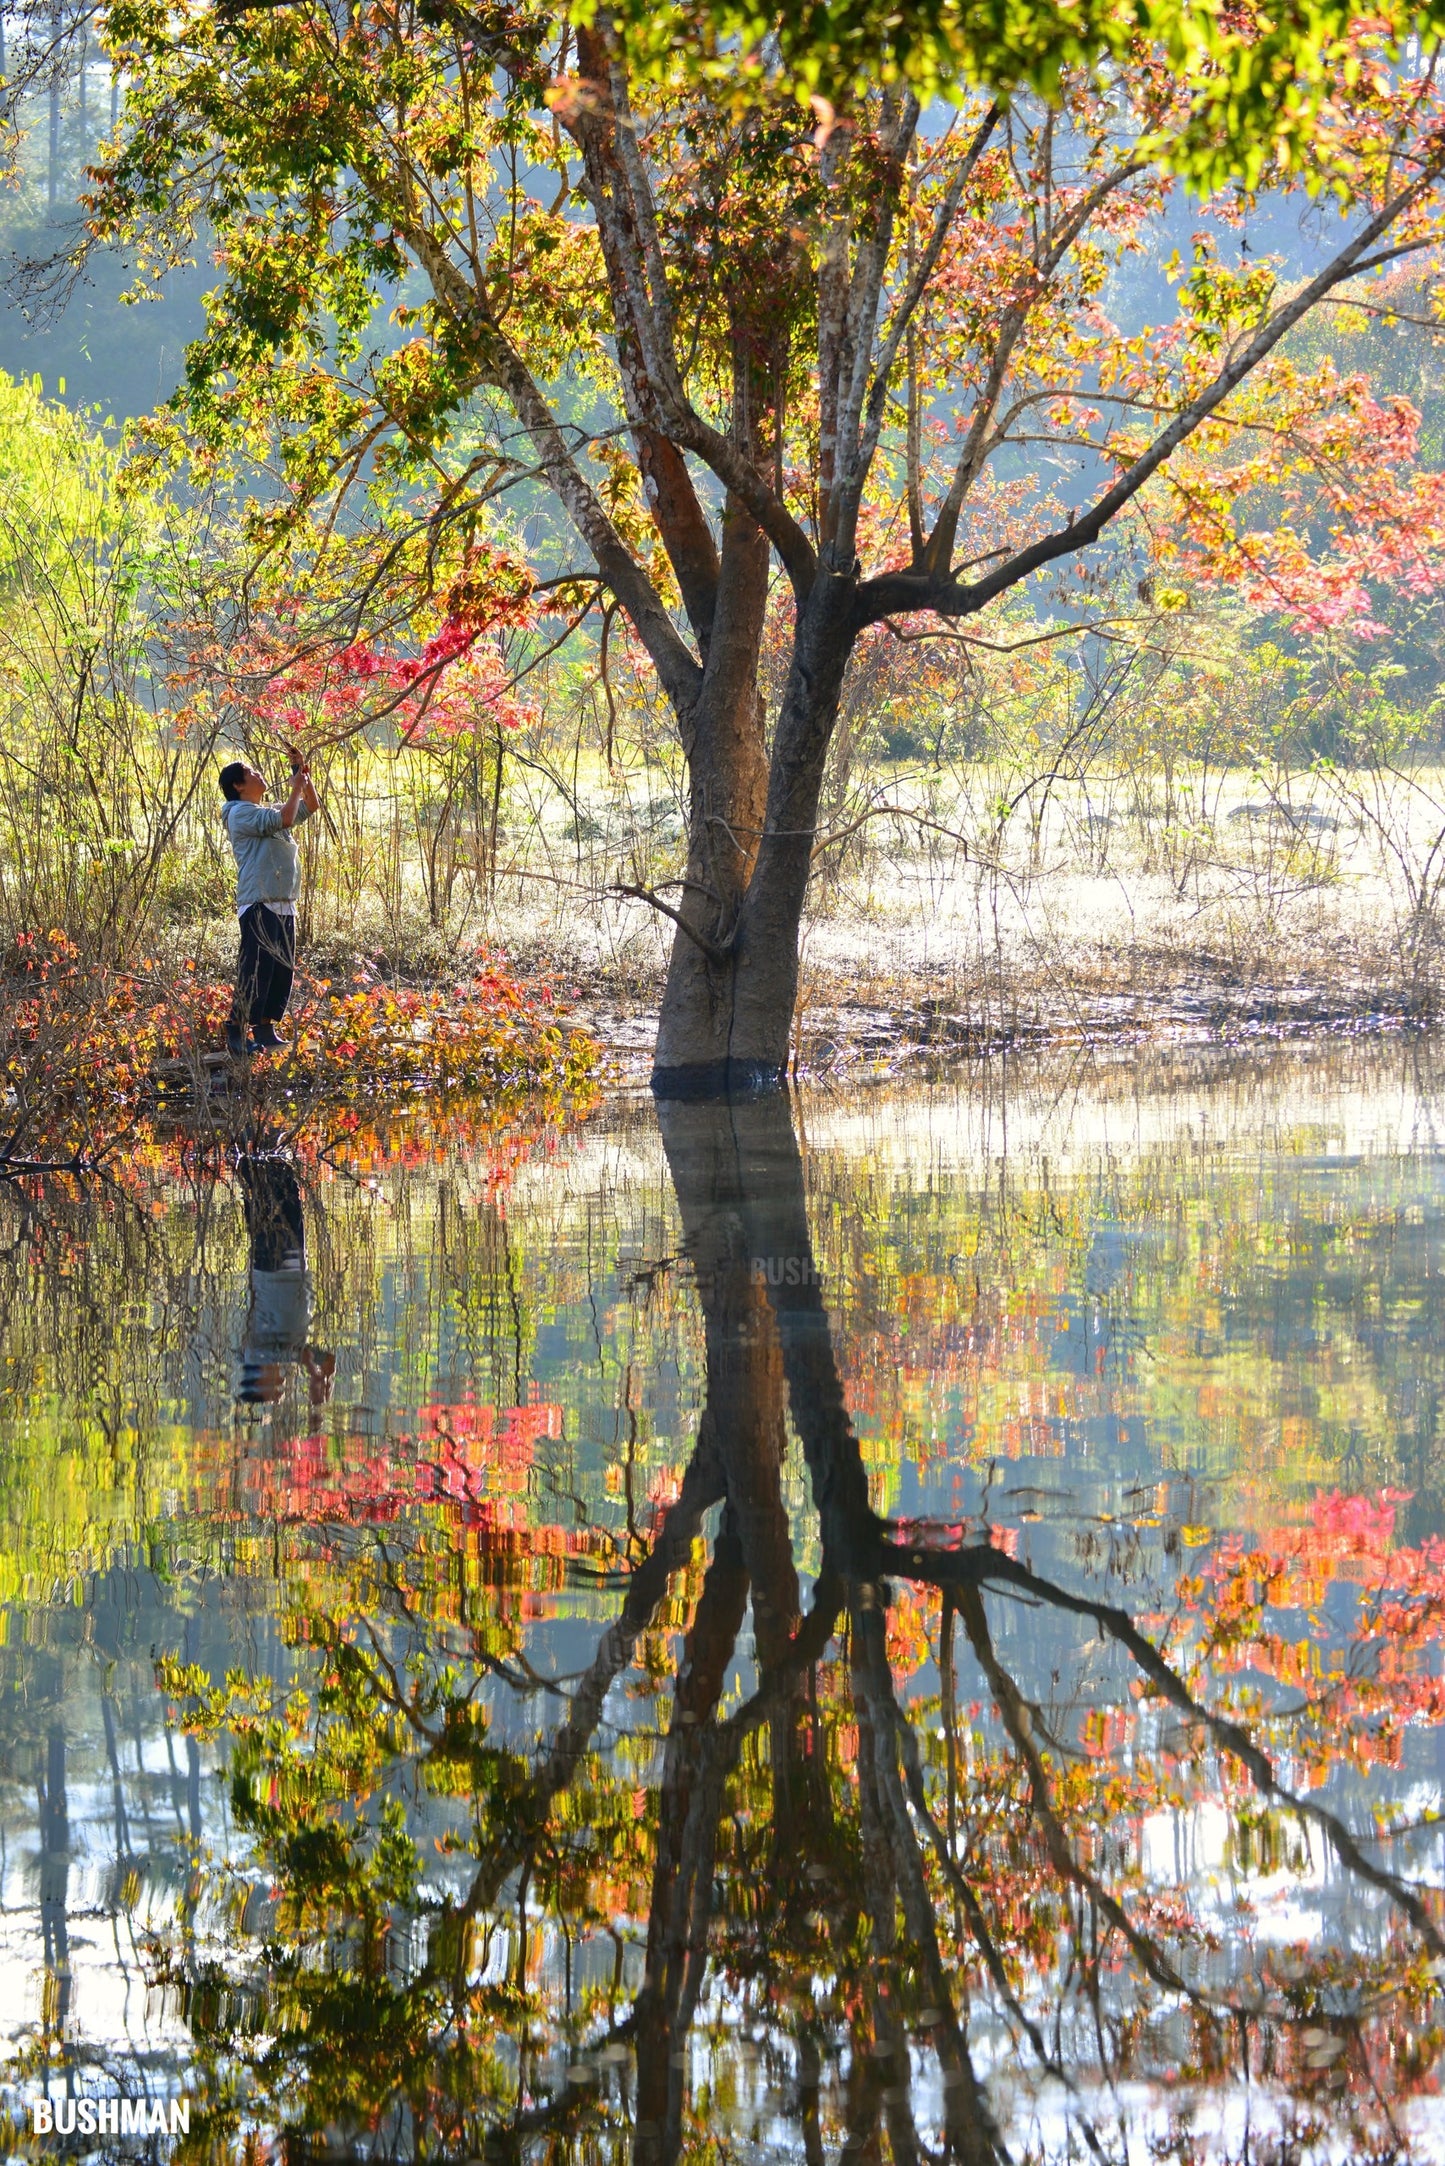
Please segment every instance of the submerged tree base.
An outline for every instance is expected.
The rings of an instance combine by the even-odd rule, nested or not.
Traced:
[[[660,1100],[700,1102],[733,1098],[750,1100],[782,1089],[786,1072],[779,1064],[756,1061],[723,1060],[719,1061],[653,1067],[651,1079],[652,1092]]]

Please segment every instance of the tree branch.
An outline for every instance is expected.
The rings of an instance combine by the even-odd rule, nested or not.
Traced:
[[[1075,206],[1037,262],[1035,285],[1029,295],[1005,312],[985,382],[950,484],[924,552],[923,565],[931,579],[943,577],[950,568],[961,510],[989,447],[988,432],[1014,350],[1027,324],[1029,313],[1084,226],[1110,195],[1143,169],[1138,161],[1130,160],[1103,177]]]
[[[426,226],[415,223],[405,233],[438,298],[474,346],[487,379],[504,392],[530,438],[546,479],[596,560],[601,575],[622,606],[652,660],[668,698],[680,715],[689,713],[701,689],[702,669],[680,636],[650,579],[627,547],[567,445],[562,430],[520,354]]]
[[[1445,1958],[1445,1938],[1416,1892],[1398,1877],[1371,1862],[1340,1818],[1327,1808],[1284,1787],[1269,1758],[1237,1722],[1215,1714],[1192,1695],[1179,1676],[1123,1609],[1085,1596],[1071,1594],[1004,1553],[982,1545],[951,1553],[883,1542],[878,1569],[957,1591],[989,1582],[1010,1586],[1058,1609],[1088,1618],[1123,1646],[1159,1693],[1190,1720],[1205,1727],[1220,1747],[1244,1766],[1259,1791],[1320,1828],[1344,1865],[1390,1898],[1402,1909],[1433,1956]]]
[[[1228,397],[1318,301],[1359,270],[1373,244],[1417,202],[1445,166],[1445,139],[1441,139],[1419,175],[1384,207],[1339,254],[1257,333],[1080,519],[1016,553],[979,581],[960,586],[940,575],[930,550],[930,567],[923,572],[886,573],[859,586],[857,601],[859,629],[888,615],[930,610],[949,617],[971,615],[1042,567],[1089,545],[1179,447]],[[942,513],[934,541],[945,525]]]
[[[886,92],[881,130],[886,159],[875,197],[872,227],[860,245],[848,294],[840,359],[844,390],[839,410],[838,429],[841,468],[831,524],[837,548],[851,556],[853,527],[870,460],[861,424],[882,292],[902,190],[904,163],[920,118],[920,105],[911,92],[906,94],[890,127],[890,94]]]
[[[935,269],[965,189],[975,171],[1003,109],[996,102],[990,106],[958,164],[935,217],[929,240],[892,318],[876,367],[865,410],[862,451],[868,457],[876,447],[886,406],[889,381],[905,337]]]
[[[732,441],[701,418],[687,396],[674,349],[671,312],[652,196],[627,99],[625,76],[595,33],[579,33],[579,50],[587,70],[595,111],[567,110],[564,121],[579,144],[595,143],[594,160],[600,168],[604,154],[598,136],[607,129],[620,188],[599,171],[593,189],[593,202],[615,299],[625,302],[625,322],[636,338],[642,364],[632,387],[640,419],[677,447],[694,452],[745,506],[774,546],[800,599],[810,588],[817,563],[808,537],[748,457]]]
[[[643,885],[618,882],[609,891],[619,896],[641,900],[674,923],[711,961],[720,966],[728,960],[729,947],[713,941],[688,922],[682,914],[660,898],[654,890]]]
[[[639,299],[641,242],[635,224],[623,215],[623,199],[629,195],[626,173],[618,154],[619,133],[605,59],[594,33],[579,29],[579,51],[593,95],[559,111],[559,116],[581,151],[586,191],[592,204],[613,306],[618,370],[649,510],[672,564],[692,628],[703,651],[710,637],[719,571],[718,549],[680,449],[669,439],[649,372],[636,312]]]

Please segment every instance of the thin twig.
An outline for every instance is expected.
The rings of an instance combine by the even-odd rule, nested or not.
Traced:
[[[650,888],[646,886],[619,882],[610,887],[609,892],[621,896],[640,900],[671,920],[714,964],[720,967],[728,961],[731,951],[731,942],[724,946],[716,943],[687,923],[681,913],[665,902]]]

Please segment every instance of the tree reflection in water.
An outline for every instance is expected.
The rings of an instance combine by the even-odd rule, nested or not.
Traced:
[[[1354,2156],[1405,2156],[1399,2113],[1433,2079],[1435,1966],[1445,1967],[1437,1904],[1408,1875],[1412,1830],[1347,1824],[1326,1779],[1391,1719],[1390,1706],[1304,1664],[1296,1690],[1265,1659],[1269,1605],[1296,1605],[1250,1558],[1184,1582],[1173,1614],[1132,1615],[1105,1571],[1064,1584],[976,1532],[891,1524],[877,1513],[843,1392],[788,1102],[775,1098],[727,1106],[664,1103],[658,1113],[706,1331],[706,1400],[677,1494],[616,1590],[616,1616],[563,1696],[545,1749],[524,1750],[506,1713],[542,1689],[512,1638],[475,1612],[465,1628],[428,1615],[425,1554],[379,1530],[355,1556],[344,1599],[312,1600],[292,1625],[310,1670],[282,1706],[266,1682],[166,1666],[178,1721],[227,1740],[235,1816],[252,1841],[229,1914],[199,1898],[157,1959],[194,2037],[206,2131],[218,2142],[277,2128],[288,2154],[664,2161],[718,2157],[888,2160],[1119,2157],[1143,2129],[1157,2159],[1308,2157],[1337,2138]],[[1433,1643],[1443,1609],[1436,1573],[1367,1597],[1349,1626],[1357,1656],[1385,1635],[1397,1675]],[[1272,1938],[1253,1932],[1243,1875],[1262,1868],[1341,1887],[1329,1934]],[[1145,1851],[1204,1811],[1218,1826],[1216,1873],[1163,1873]],[[811,1524],[790,1524],[784,1466],[791,1434],[806,1461]],[[665,1708],[650,1738],[624,1717],[627,1696]]]

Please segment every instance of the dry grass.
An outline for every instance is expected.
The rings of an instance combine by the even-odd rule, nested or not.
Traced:
[[[1429,1017],[1438,1004],[1441,981],[1440,869],[1445,852],[1445,772],[1432,768],[1272,777],[1216,771],[1181,818],[1181,784],[1202,779],[1175,776],[1172,804],[1140,802],[1132,777],[1053,786],[1039,818],[997,822],[998,771],[982,766],[927,778],[881,770],[865,779],[866,818],[844,845],[821,860],[805,925],[798,1043],[807,1065],[1040,1036],[1295,1031],[1335,1023]],[[619,879],[657,882],[676,870],[680,851],[675,803],[651,773],[620,784],[599,774],[566,796],[534,790],[528,823],[513,826],[485,926],[517,968],[552,978],[613,1045],[645,1051],[665,969],[670,928],[645,905],[612,892]]]

